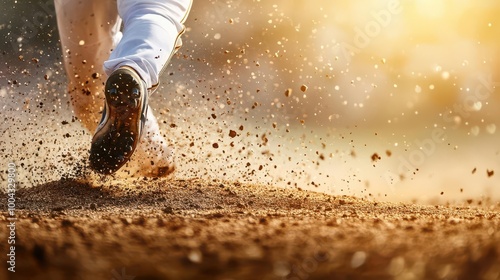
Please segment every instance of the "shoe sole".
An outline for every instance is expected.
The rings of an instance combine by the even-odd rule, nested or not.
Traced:
[[[107,80],[105,94],[106,99],[105,104],[105,112],[102,120],[93,138],[90,153],[90,167],[101,174],[111,174],[115,172],[129,161],[139,142],[147,111],[147,91],[139,76],[134,71],[120,68],[113,73]],[[142,89],[142,94],[133,91],[132,88],[137,88]],[[120,91],[120,87],[126,89]]]

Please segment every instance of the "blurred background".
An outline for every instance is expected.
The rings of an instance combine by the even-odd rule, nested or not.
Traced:
[[[195,1],[186,24],[187,30],[183,38],[184,45],[164,73],[162,86],[153,98],[152,105],[162,125],[162,131],[176,149],[178,171],[176,177],[232,180],[364,197],[368,199],[430,203],[457,203],[500,200],[500,156],[497,120],[500,116],[499,66],[500,2],[435,0],[409,1],[379,0],[368,1],[238,0]],[[67,94],[54,10],[53,1],[1,1],[0,97],[2,108],[0,164],[4,181],[8,162],[18,164],[19,179],[26,187],[71,176],[75,169],[85,165],[91,136],[73,117]]]

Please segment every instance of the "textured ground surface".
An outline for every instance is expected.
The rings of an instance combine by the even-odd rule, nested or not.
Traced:
[[[189,180],[145,180],[109,183],[104,187],[70,180],[53,182],[17,192],[16,255],[16,274],[9,273],[4,268],[0,274],[0,279],[272,279],[500,279],[500,206],[471,200],[462,206],[424,206],[375,202],[349,197],[338,197],[298,190],[287,190],[263,186],[193,179]],[[0,227],[0,234],[5,241],[9,228]],[[1,251],[5,253],[7,242],[0,242]],[[2,212],[1,220],[7,220],[7,212]]]

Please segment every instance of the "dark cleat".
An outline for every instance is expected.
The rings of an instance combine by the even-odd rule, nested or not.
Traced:
[[[146,119],[148,104],[148,92],[145,84],[138,74],[130,68],[126,67],[121,67],[113,72],[107,80],[105,87],[105,105],[100,123],[97,128],[92,140],[90,152],[90,167],[97,172],[104,174],[112,174],[118,170],[129,161],[139,142]]]

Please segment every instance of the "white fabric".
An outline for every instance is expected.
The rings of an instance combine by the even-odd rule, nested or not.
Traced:
[[[123,37],[111,54],[108,60],[104,62],[104,66],[105,72],[109,75],[116,69],[121,66],[129,66],[135,69],[144,80],[149,88],[158,83],[158,77],[162,69],[176,49],[181,46],[180,35],[184,30],[183,23],[190,7],[190,0],[171,0],[167,1],[143,0],[118,0],[118,12],[123,21]]]

